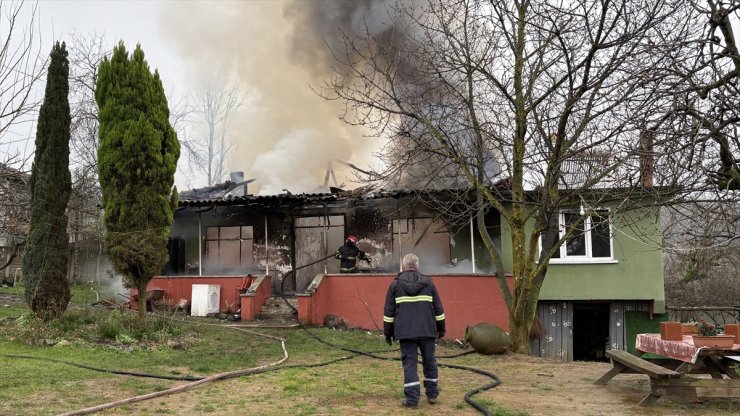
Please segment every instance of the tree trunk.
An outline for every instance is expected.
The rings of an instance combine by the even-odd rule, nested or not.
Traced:
[[[525,308],[516,308],[510,311],[509,324],[510,335],[512,342],[512,351],[524,354],[530,354],[531,350],[529,339],[529,326],[524,311]]]
[[[148,283],[149,282],[142,279],[138,279],[137,281],[138,299],[139,323],[142,329],[146,328],[147,310],[147,292],[146,288]]]

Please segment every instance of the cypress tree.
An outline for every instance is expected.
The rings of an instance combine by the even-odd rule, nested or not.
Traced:
[[[95,94],[99,110],[99,137],[98,160],[105,226],[104,247],[116,270],[123,275],[125,284],[138,290],[139,312],[142,324],[146,321],[145,287],[155,274],[159,273],[167,260],[167,238],[172,221],[176,195],[173,191],[174,175],[180,151],[176,134],[169,121],[169,111],[163,87],[157,71],[151,72],[139,44],[130,57],[121,41],[114,49],[111,57],[104,59],[100,66]]]
[[[22,262],[25,284],[25,298],[31,310],[45,320],[57,318],[65,311],[71,296],[67,279],[67,267],[69,258],[66,207],[71,193],[71,176],[69,170],[70,110],[68,99],[68,82],[69,66],[65,44],[56,42],[51,51],[44,100],[40,108],[36,133],[35,152],[30,181],[30,227]]]

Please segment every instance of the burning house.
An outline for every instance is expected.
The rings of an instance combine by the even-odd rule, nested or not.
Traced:
[[[399,258],[412,251],[420,256],[422,272],[433,276],[445,304],[449,338],[462,338],[466,326],[488,321],[508,329],[508,312],[484,246],[477,234],[474,219],[465,224],[446,223],[415,191],[386,191],[367,189],[321,193],[254,195],[242,192],[244,183],[231,181],[211,187],[183,192],[171,229],[170,262],[162,274],[151,281],[149,289],[161,289],[169,299],[193,299],[193,285],[211,285],[216,288],[212,307],[217,311],[240,310],[242,319],[254,319],[273,292],[297,297],[299,321],[321,325],[331,316],[355,328],[378,329],[382,328],[382,307],[387,286],[399,270]],[[562,247],[560,252],[551,262],[540,296],[537,315],[543,332],[532,339],[533,354],[566,360],[601,359],[606,349],[627,349],[633,332],[655,322],[655,315],[665,313],[661,251],[647,249],[630,231],[636,220],[602,213],[608,221],[593,216],[590,226]],[[358,246],[372,258],[370,265],[359,264],[360,274],[339,274],[339,261],[331,257],[349,233],[359,237]],[[487,213],[486,222],[495,243],[503,253],[506,270],[512,270],[510,229],[493,208]],[[635,214],[642,229],[652,229],[659,239],[660,231],[649,215]],[[568,210],[561,213],[561,221],[568,223]]]

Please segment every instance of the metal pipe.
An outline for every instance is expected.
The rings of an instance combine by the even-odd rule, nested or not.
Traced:
[[[474,233],[473,218],[471,214],[470,219],[470,239],[471,249],[472,269],[472,273],[475,274],[476,272],[475,258],[474,241]]]
[[[269,264],[268,243],[268,228],[267,217],[266,214],[264,218],[265,224],[265,256],[266,264],[265,262],[266,268],[266,275],[269,275]]]
[[[326,203],[324,203],[324,220],[323,218],[324,223],[323,238],[324,252],[324,256],[328,256],[328,229],[330,225],[330,221],[328,211],[328,207]],[[328,274],[328,261],[323,261],[324,269],[324,274]]]
[[[198,271],[199,276],[202,276],[202,229],[201,214],[199,211],[198,216],[198,253],[199,273]]]
[[[401,240],[401,220],[400,213],[399,211],[398,228],[398,235],[399,255],[399,272],[403,272],[403,266],[402,262],[403,260],[402,245]]]

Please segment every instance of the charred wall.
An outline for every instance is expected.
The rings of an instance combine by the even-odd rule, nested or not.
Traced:
[[[185,242],[185,274],[199,274],[199,258],[203,260],[202,268],[204,273],[229,275],[246,273],[261,274],[268,270],[283,270],[291,264],[292,233],[285,227],[286,215],[282,213],[255,212],[244,206],[215,206],[205,209],[181,209],[175,213],[175,219],[170,233],[171,237],[181,237]],[[218,262],[213,259],[218,258],[216,251],[222,247],[237,250],[240,256],[240,265],[232,267],[233,262]],[[236,227],[240,228],[239,235],[230,232]]]
[[[176,212],[171,235],[185,240],[186,274],[198,274],[199,246],[198,242],[200,225],[202,272],[210,274],[262,274],[269,271],[273,278],[273,290],[302,291],[317,273],[337,273],[339,262],[331,256],[351,233],[359,238],[358,247],[371,257],[371,263],[357,262],[361,273],[397,273],[402,255],[412,252],[420,256],[424,273],[443,273],[470,272],[474,249],[476,264],[482,264],[477,272],[489,271],[487,255],[475,229],[471,251],[471,233],[469,227],[461,226],[454,227],[445,222],[430,209],[412,197],[364,199],[349,198],[323,202],[291,200],[289,204],[240,204],[204,207],[186,207]],[[500,221],[497,212],[488,213],[487,225],[500,245]],[[226,255],[223,250],[230,251],[232,255]]]

